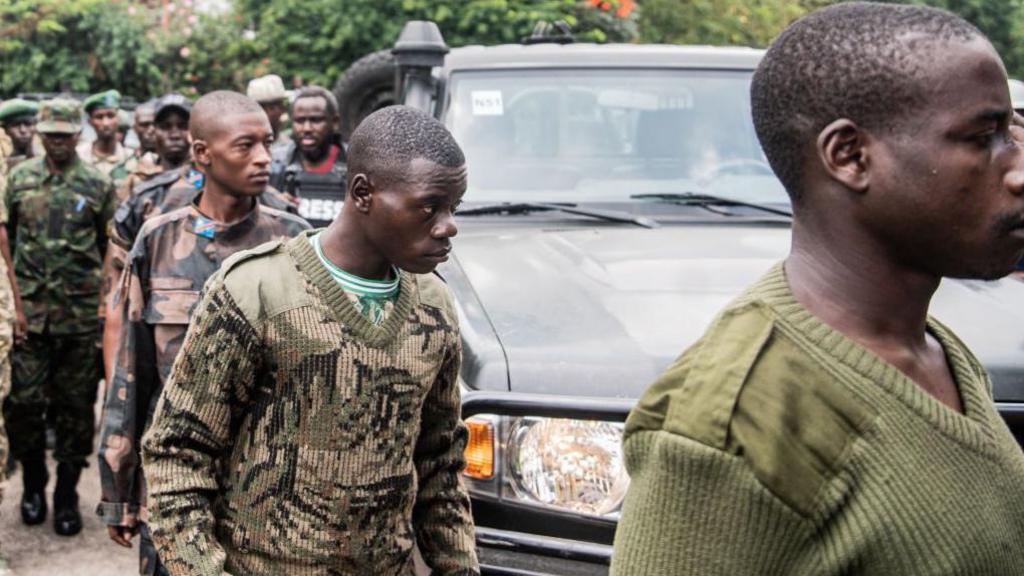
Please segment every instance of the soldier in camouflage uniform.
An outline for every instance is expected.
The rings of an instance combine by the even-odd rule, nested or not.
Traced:
[[[351,138],[348,202],[330,228],[237,254],[209,281],[143,444],[153,537],[162,560],[174,575],[411,575],[414,570],[412,550],[416,544],[435,575],[478,575],[469,499],[461,479],[467,433],[459,415],[458,376],[461,354],[456,312],[448,290],[432,270],[445,259],[456,231],[452,214],[466,188],[465,157],[442,124],[415,109],[391,106],[367,117]],[[372,288],[365,293],[345,287],[358,285]]]
[[[111,306],[114,284],[125,267],[125,257],[131,248],[142,225],[148,218],[190,205],[203,185],[204,175],[190,164],[175,168],[168,166],[163,172],[136,186],[126,200],[120,204],[111,226],[111,243],[108,260],[104,266],[104,305],[100,315],[108,317],[104,327],[103,342],[104,369],[107,381],[112,381],[118,339],[121,331],[121,315],[116,313],[106,315],[106,308]],[[169,141],[170,132],[181,127],[175,118],[181,119],[175,112],[190,114],[191,105],[181,96],[171,95],[161,100],[159,119],[161,134],[157,137],[165,146]],[[268,188],[257,198],[262,205],[294,213],[296,209],[275,190]],[[173,161],[166,149],[160,153]]]
[[[12,146],[11,151],[6,154],[6,163],[8,171],[21,162],[34,156],[33,141],[35,134],[35,125],[38,106],[35,102],[19,99],[13,99],[4,102],[0,107],[0,124],[10,139]]]
[[[4,403],[10,390],[10,353],[14,340],[15,315],[16,305],[20,310],[20,299],[17,292],[17,285],[14,278],[6,226],[7,219],[6,204],[7,165],[5,155],[9,150],[2,150],[0,154],[0,406]],[[7,436],[2,411],[0,411],[0,504],[2,504],[9,451]],[[3,570],[3,556],[0,552],[0,570]],[[24,328],[22,324],[19,336],[24,338]]]
[[[116,167],[111,174],[112,179],[120,182],[117,191],[119,202],[124,201],[136,186],[164,171],[179,168],[189,161],[188,122],[192,103],[181,94],[167,94],[153,103],[136,110],[136,115],[145,115],[141,120],[153,127],[147,134],[152,147],[143,152],[143,147],[138,148],[132,157]],[[148,130],[136,121],[137,130]]]
[[[131,150],[123,146],[118,139],[118,115],[121,97],[115,89],[89,96],[83,103],[83,107],[96,136],[94,142],[82,142],[76,150],[81,160],[93,166],[109,177],[116,167],[132,157]],[[128,172],[134,171],[134,167],[129,167]],[[115,180],[115,185],[119,182]]]
[[[47,510],[44,490],[48,479],[45,463],[45,427],[48,412],[53,419],[56,436],[57,483],[54,495],[54,529],[60,535],[74,535],[81,529],[76,488],[81,470],[92,450],[95,400],[99,370],[96,345],[99,323],[96,312],[99,303],[100,268],[107,241],[106,227],[114,211],[115,197],[110,179],[78,158],[74,146],[80,130],[78,102],[59,99],[42,104],[38,126],[47,155],[18,164],[9,176],[6,204],[9,216],[7,227],[28,330],[27,340],[14,348],[12,390],[4,409],[13,455],[22,463],[24,490],[20,512],[26,525],[44,522]]]
[[[127,318],[120,342],[116,373],[107,398],[100,453],[102,499],[98,512],[109,527],[112,540],[128,546],[132,535],[141,527],[140,574],[167,574],[159,562],[144,522],[147,516],[144,485],[137,447],[179,349],[202,286],[228,256],[240,250],[254,247],[271,240],[292,237],[311,226],[299,217],[260,205],[254,200],[262,188],[246,184],[243,171],[229,174],[227,180],[214,168],[202,192],[192,205],[149,219],[140,231],[119,290],[119,297],[126,299],[123,309]],[[263,142],[271,133],[269,122],[250,124],[239,122],[214,134],[210,143],[197,139],[197,158],[211,157],[214,162],[221,162],[225,142],[249,135],[255,142]],[[246,152],[252,168],[265,171],[270,153],[259,145]],[[262,115],[255,103],[249,101],[258,117]],[[206,102],[202,98],[196,105],[201,111]]]

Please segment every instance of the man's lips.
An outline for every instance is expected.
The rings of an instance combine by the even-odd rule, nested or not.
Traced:
[[[251,181],[263,184],[269,183],[270,176],[269,172],[260,172],[250,176],[249,179]]]
[[[446,261],[451,251],[451,247],[450,246],[441,250],[433,252],[426,254],[427,258],[440,261]]]

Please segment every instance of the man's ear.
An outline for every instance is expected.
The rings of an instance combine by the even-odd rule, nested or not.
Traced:
[[[210,155],[209,148],[205,140],[197,139],[192,142],[192,153],[195,163],[201,166],[208,166],[212,163],[212,159]]]
[[[346,201],[353,202],[357,210],[362,213],[368,213],[371,206],[374,189],[368,177],[362,173],[358,173],[351,178],[348,188]]]
[[[869,153],[870,135],[849,119],[839,119],[826,126],[818,135],[816,150],[823,167],[828,176],[839,182],[849,189],[859,193],[866,192],[869,186],[870,176],[871,158]]]

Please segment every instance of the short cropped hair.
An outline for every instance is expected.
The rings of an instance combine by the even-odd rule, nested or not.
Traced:
[[[445,167],[456,168],[465,164],[465,156],[455,139],[442,123],[420,110],[405,105],[394,105],[379,110],[366,117],[353,132],[349,141],[348,158],[348,173],[350,177],[362,173],[379,182],[395,183],[405,181],[409,164],[419,157]]]
[[[324,88],[319,86],[311,85],[300,89],[296,94],[291,106],[290,111],[293,115],[295,103],[304,98],[322,98],[325,102],[328,115],[337,118],[338,116],[338,106],[336,98],[331,92]]]
[[[927,86],[922,80],[934,58],[931,48],[940,44],[970,41],[983,35],[977,28],[958,16],[944,10],[920,6],[854,2],[836,5],[813,12],[790,25],[771,45],[754,74],[751,89],[752,114],[757,134],[769,163],[794,201],[801,196],[805,148],[831,122],[845,117],[867,130],[888,130],[890,134],[906,128],[909,117],[927,101]]]
[[[199,98],[194,104],[191,111],[189,122],[189,131],[193,139],[208,140],[213,134],[214,128],[220,125],[225,119],[237,115],[254,113],[266,116],[263,108],[254,100],[240,93],[226,90],[217,90],[209,93]]]

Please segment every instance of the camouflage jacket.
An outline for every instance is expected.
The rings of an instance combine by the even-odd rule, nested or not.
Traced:
[[[323,576],[347,574],[412,575],[414,543],[435,575],[478,574],[470,501],[461,479],[467,431],[460,418],[459,369],[462,354],[455,312],[448,290],[436,276],[402,273],[396,309],[377,327],[359,313],[323,266],[305,234],[286,242],[274,242],[232,257],[209,282],[142,446],[149,490],[150,524],[160,558],[174,575],[246,574]]]
[[[140,518],[145,522],[145,492],[139,465],[138,445],[183,339],[203,284],[230,254],[276,239],[293,237],[311,226],[299,217],[271,208],[256,206],[246,218],[227,225],[204,218],[195,204],[150,219],[145,223],[130,254],[128,268],[122,279],[119,295],[127,300],[115,374],[106,401],[99,462],[102,492],[98,513],[107,524],[131,526]]]
[[[111,171],[110,176],[115,183],[118,201],[123,202],[137,185],[159,174],[164,171],[159,159],[155,153],[141,153],[137,150],[130,157],[119,164]]]
[[[204,184],[204,175],[189,165],[175,170],[164,171],[142,182],[132,190],[128,198],[121,202],[110,225],[111,252],[105,272],[109,283],[116,282],[125,266],[125,260],[128,252],[132,247],[139,230],[147,219],[191,204]],[[259,198],[259,202],[265,206],[292,213],[296,211],[295,207],[284,199],[282,195],[269,187]],[[105,314],[101,307],[100,315]]]
[[[53,174],[45,163],[45,156],[22,162],[8,176],[6,206],[9,218],[7,224],[16,275],[31,333],[42,333],[47,326],[52,334],[80,334],[98,330],[99,322],[97,314],[103,256],[107,243],[107,223],[113,215],[115,203],[113,186],[107,177],[78,159],[63,173]]]
[[[94,167],[107,176],[113,178],[111,174],[117,166],[132,158],[133,154],[132,150],[119,143],[116,144],[115,150],[112,154],[105,156],[101,156],[96,153],[93,147],[93,142],[83,142],[77,146],[76,150],[80,159],[84,162]]]

